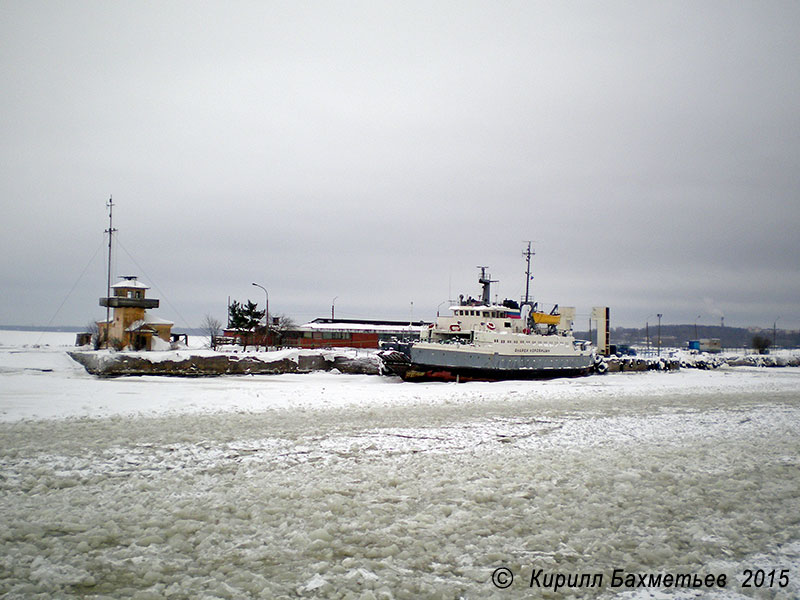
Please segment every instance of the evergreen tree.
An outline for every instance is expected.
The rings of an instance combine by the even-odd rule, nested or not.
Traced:
[[[244,332],[253,332],[265,314],[265,311],[257,309],[257,304],[248,300],[246,305],[240,303],[235,301],[229,306],[229,319],[231,328]],[[245,350],[247,346],[247,335],[242,335],[241,340]]]

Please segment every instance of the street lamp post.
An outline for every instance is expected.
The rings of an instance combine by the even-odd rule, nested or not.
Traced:
[[[658,319],[658,355],[660,358],[661,352],[661,319],[663,315],[662,313],[658,313],[657,315]]]
[[[782,317],[777,317],[774,322],[773,325],[773,348],[776,348],[776,329],[777,321]]]
[[[335,302],[338,297],[339,296],[335,296],[332,301],[331,308],[331,320],[334,320],[334,312]]]
[[[699,339],[698,337],[697,322],[701,317],[701,315],[698,315],[695,320],[694,329],[695,336],[695,340]]]
[[[267,289],[263,286],[253,282],[252,285],[259,288],[263,290],[265,294],[265,336],[264,340],[265,350],[267,349],[268,345],[269,316],[269,299]]]

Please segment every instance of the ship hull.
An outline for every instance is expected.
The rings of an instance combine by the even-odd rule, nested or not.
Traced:
[[[592,372],[592,367],[570,368],[558,368],[519,370],[505,369],[486,369],[462,367],[446,367],[411,363],[401,376],[405,381],[454,381],[458,382],[477,381],[530,380],[538,380],[558,378],[586,376]]]
[[[440,349],[430,343],[419,346],[412,345],[401,354],[393,352],[393,359],[384,361],[390,371],[408,381],[487,381],[544,379],[563,377],[574,377],[588,375],[593,371],[594,360],[591,354],[562,355],[544,354],[529,354],[515,355],[447,348],[444,344]]]

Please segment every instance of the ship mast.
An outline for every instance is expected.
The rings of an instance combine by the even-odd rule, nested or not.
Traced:
[[[491,280],[490,278],[491,276],[486,272],[487,266],[477,266],[481,270],[481,274],[479,278],[479,282],[482,287],[482,298],[481,300],[484,305],[488,306],[491,304],[490,295],[490,284],[498,280]]]
[[[530,272],[531,258],[535,253],[531,248],[531,241],[527,241],[527,249],[522,253],[526,258],[526,262],[527,266],[526,271],[526,283],[525,298],[524,303],[528,305],[530,301],[529,297],[529,293],[531,276]]]
[[[113,228],[113,198],[111,195],[106,205],[109,211],[109,228],[104,232],[108,234],[108,252],[107,275],[107,298],[111,298],[111,271],[112,249],[112,236],[117,230]],[[106,348],[108,348],[109,341],[110,313],[110,302],[106,302],[106,315],[105,336]]]

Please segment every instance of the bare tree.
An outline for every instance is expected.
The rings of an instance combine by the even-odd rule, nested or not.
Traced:
[[[98,324],[94,321],[90,321],[87,325],[86,332],[91,334],[91,340],[90,342],[94,350],[98,350],[101,346],[102,340],[101,341],[100,330]]]
[[[206,314],[202,323],[201,328],[205,336],[209,336],[209,347],[216,350],[216,339],[218,336],[222,326],[220,321],[209,314]]]
[[[760,354],[765,354],[767,350],[771,345],[771,340],[765,336],[759,335],[755,335],[752,339],[752,347]]]
[[[283,332],[291,329],[297,326],[292,318],[284,314],[280,314],[275,317],[274,323],[272,327],[279,332]]]
[[[296,326],[296,324],[292,318],[284,314],[279,314],[274,317],[273,322],[271,326],[271,330],[276,333],[279,341],[279,345],[283,345],[283,336],[286,331],[293,330]]]

